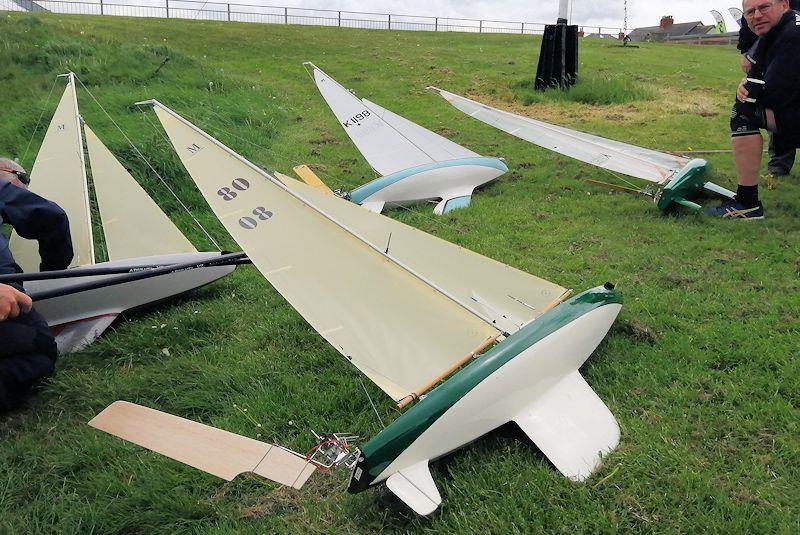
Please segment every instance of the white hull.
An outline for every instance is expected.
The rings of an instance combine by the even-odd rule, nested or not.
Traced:
[[[98,337],[113,321],[116,316],[124,311],[145,305],[192,290],[221,278],[233,271],[236,266],[219,266],[184,271],[76,293],[35,302],[36,310],[43,315],[56,336],[60,354],[79,350]],[[75,268],[76,273],[82,269],[93,269],[105,267],[170,264],[209,260],[219,256],[220,252],[201,252],[151,256],[94,264],[90,266]],[[25,282],[26,291],[32,293],[79,285],[120,275],[100,275],[96,276],[40,281]]]
[[[468,444],[509,421],[516,421],[564,475],[576,481],[584,480],[600,465],[602,455],[614,449],[619,441],[619,429],[613,415],[580,376],[578,370],[606,335],[621,309],[620,304],[609,304],[591,311],[534,344],[485,379],[443,414],[382,472],[371,484],[387,480],[387,486],[420,514],[429,514],[442,502],[428,471],[428,463]]]
[[[503,174],[504,170],[484,165],[465,164],[446,167],[436,167],[411,174],[381,188],[356,202],[379,213],[385,203],[394,204],[404,204],[435,199],[441,201],[434,211],[438,216],[453,209],[447,207],[447,202],[456,199],[466,198],[465,206],[469,204],[469,198],[475,189],[496,179]],[[359,190],[352,192],[356,195]],[[383,181],[386,177],[377,181]],[[368,184],[362,188],[371,186]],[[460,203],[457,207],[463,207]]]

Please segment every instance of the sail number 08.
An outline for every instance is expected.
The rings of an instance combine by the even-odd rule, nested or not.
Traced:
[[[236,178],[231,183],[231,187],[222,187],[216,192],[224,201],[228,201],[232,200],[238,196],[237,190],[240,192],[248,190],[251,184],[244,178]],[[255,218],[247,216],[240,218],[238,222],[240,226],[246,229],[251,230],[258,226],[258,221],[265,221],[269,219],[273,216],[272,212],[267,210],[263,207],[258,207],[252,210],[252,214]]]

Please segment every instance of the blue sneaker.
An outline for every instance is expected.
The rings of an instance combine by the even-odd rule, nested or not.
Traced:
[[[749,208],[746,207],[735,199],[723,203],[717,207],[704,209],[704,214],[712,217],[716,217],[743,220],[760,220],[764,219],[764,212],[763,205],[759,202],[758,206]]]

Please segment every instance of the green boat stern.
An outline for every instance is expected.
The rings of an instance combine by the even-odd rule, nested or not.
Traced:
[[[667,211],[673,208],[677,204],[695,210],[701,210],[701,206],[686,199],[686,197],[703,190],[705,182],[704,178],[707,165],[707,161],[703,159],[691,159],[661,191],[657,193],[654,199],[658,207],[662,211]]]
[[[622,296],[610,282],[577,295],[542,315],[519,331],[504,340],[430,392],[419,402],[364,445],[351,475],[348,491],[354,493],[363,491],[376,482],[383,472],[447,411],[485,379],[513,359],[544,338],[586,314],[605,305],[622,304]]]

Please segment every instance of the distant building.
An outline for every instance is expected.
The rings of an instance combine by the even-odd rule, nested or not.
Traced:
[[[716,33],[716,27],[713,25],[706,25],[699,21],[680,23],[674,23],[673,16],[662,16],[659,26],[637,28],[631,31],[629,36],[632,41],[659,41],[669,37],[687,36],[696,35],[703,35],[711,33]]]

